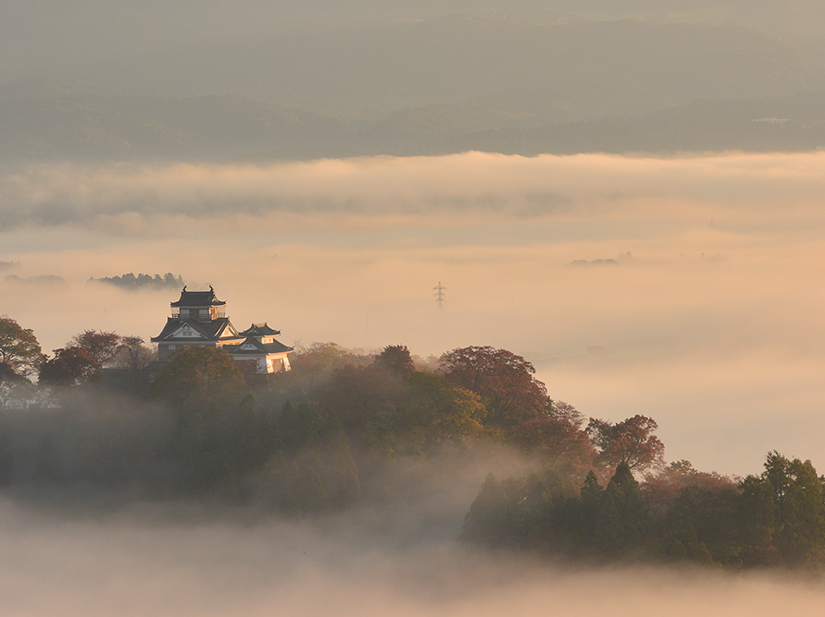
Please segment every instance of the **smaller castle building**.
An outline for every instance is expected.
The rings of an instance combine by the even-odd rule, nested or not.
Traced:
[[[179,300],[171,303],[171,314],[165,326],[158,336],[150,339],[158,345],[158,361],[167,362],[175,351],[188,346],[207,346],[224,349],[234,360],[241,362],[255,362],[257,373],[271,373],[290,370],[288,354],[294,350],[275,339],[281,333],[264,323],[253,323],[251,327],[241,332],[237,331],[225,313],[226,302],[218,300],[212,287],[207,291],[188,291],[184,285]]]

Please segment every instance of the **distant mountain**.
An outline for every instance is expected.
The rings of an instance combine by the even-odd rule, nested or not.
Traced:
[[[542,153],[569,154],[588,152],[669,154],[677,152],[730,151],[762,152],[779,151],[807,151],[825,148],[825,92],[773,99],[734,101],[697,101],[687,106],[671,108],[634,117],[607,118],[595,121],[562,123],[526,130],[510,128],[488,130],[449,139],[445,147],[448,151],[474,150],[531,155]]]
[[[585,22],[563,24],[462,15],[424,21],[285,33],[233,36],[167,51],[63,70],[59,73],[120,94],[136,93],[169,96],[239,95],[284,107],[310,109],[327,114],[379,118],[406,107],[449,104],[490,107],[534,116],[534,124],[591,119],[620,114],[639,114],[700,99],[734,99],[779,96],[821,89],[825,84],[825,67],[817,55],[808,54],[765,34],[730,27],[630,20]]]
[[[115,97],[98,94],[82,86],[59,82],[0,87],[0,159],[21,159],[79,158],[84,159],[146,159],[225,160],[250,156],[262,150],[267,156],[305,157],[333,148],[341,139],[343,129],[340,121],[312,112],[286,109],[236,96],[174,97]]]
[[[446,104],[403,108],[377,120],[342,119],[298,109],[287,109],[241,97],[221,96],[193,97],[117,97],[91,93],[82,85],[59,83],[0,88],[0,160],[24,161],[58,159],[231,161],[253,161],[370,155],[431,155],[476,150],[532,155],[540,153],[627,152],[670,153],[680,151],[800,151],[825,146],[825,94],[804,94],[791,97],[729,101],[698,101],[645,114],[534,126],[535,116],[490,106]]]
[[[167,273],[163,276],[158,274],[152,275],[140,273],[136,276],[132,273],[128,273],[123,275],[111,277],[91,278],[86,283],[99,283],[111,285],[122,289],[131,290],[150,289],[157,290],[170,288],[171,289],[181,289],[184,285],[184,281],[180,275],[176,276],[171,273]]]
[[[205,40],[264,32],[280,37],[290,32],[340,28],[364,23],[387,24],[402,20],[427,20],[458,13],[528,19],[547,22],[634,18],[662,22],[706,23],[758,30],[797,44],[825,41],[825,4],[819,0],[791,0],[785,3],[774,0],[304,0],[140,0],[0,0],[0,80],[42,78],[42,71],[84,63],[96,63],[148,53],[156,53]]]

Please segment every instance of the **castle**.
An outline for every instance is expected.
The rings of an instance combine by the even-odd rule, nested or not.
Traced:
[[[158,360],[166,363],[175,351],[186,346],[209,346],[223,349],[235,360],[241,362],[255,362],[258,373],[272,373],[291,370],[288,355],[293,349],[274,339],[281,333],[264,323],[252,324],[250,328],[239,333],[225,314],[225,301],[218,300],[212,287],[207,291],[188,291],[184,285],[179,300],[171,303],[171,316],[158,336],[151,338],[151,342],[158,344]]]

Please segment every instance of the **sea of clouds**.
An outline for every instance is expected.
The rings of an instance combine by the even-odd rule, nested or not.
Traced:
[[[640,412],[657,418],[669,461],[687,457],[699,468],[739,474],[756,473],[768,449],[812,460],[822,472],[825,393],[825,233],[825,153],[698,156],[660,159],[597,155],[524,157],[470,153],[441,157],[348,159],[262,165],[37,165],[0,171],[0,261],[20,263],[1,273],[0,310],[33,329],[48,352],[86,327],[151,337],[161,330],[176,292],[129,292],[86,283],[88,279],[132,272],[181,274],[192,289],[212,284],[238,328],[263,320],[282,330],[287,344],[327,341],[368,350],[401,343],[423,357],[468,344],[504,347],[532,359],[552,396],[571,403],[588,416],[617,420]],[[432,290],[440,282],[447,288],[444,308],[437,308]]]

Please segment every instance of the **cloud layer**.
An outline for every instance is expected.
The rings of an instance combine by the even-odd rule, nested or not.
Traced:
[[[825,470],[818,438],[823,431],[825,348],[825,263],[824,154],[731,155],[677,159],[626,158],[596,155],[528,158],[470,153],[448,157],[333,160],[260,166],[44,166],[13,170],[0,177],[0,260],[21,262],[13,279],[0,281],[0,310],[32,328],[49,351],[86,327],[151,337],[161,331],[172,297],[162,292],[131,293],[84,284],[87,279],[133,272],[181,274],[191,286],[213,284],[237,326],[267,319],[282,330],[285,342],[335,341],[344,346],[370,348],[399,343],[424,356],[467,344],[505,347],[534,360],[552,395],[578,406],[584,414],[613,420],[644,412],[659,420],[669,459],[690,458],[699,467],[739,473],[755,472],[769,448],[808,458]],[[62,276],[66,284],[48,287],[29,282],[42,275]],[[438,311],[432,289],[440,281],[447,289],[445,306]]]
[[[650,159],[597,155],[524,157],[477,153],[448,156],[402,158],[386,157],[289,163],[258,166],[173,164],[168,166],[130,165],[87,167],[68,164],[35,166],[8,171],[0,177],[0,225],[6,229],[23,225],[55,225],[71,223],[93,227],[108,219],[121,219],[126,229],[138,219],[181,216],[202,219],[239,215],[258,216],[273,214],[352,216],[428,216],[475,215],[578,218],[597,215],[624,218],[643,215],[647,218],[688,221],[720,209],[720,224],[728,223],[731,213],[749,212],[750,225],[765,224],[780,205],[788,223],[811,215],[806,208],[816,202],[825,185],[822,173],[825,157],[821,153],[785,155],[734,155],[677,159]]]

